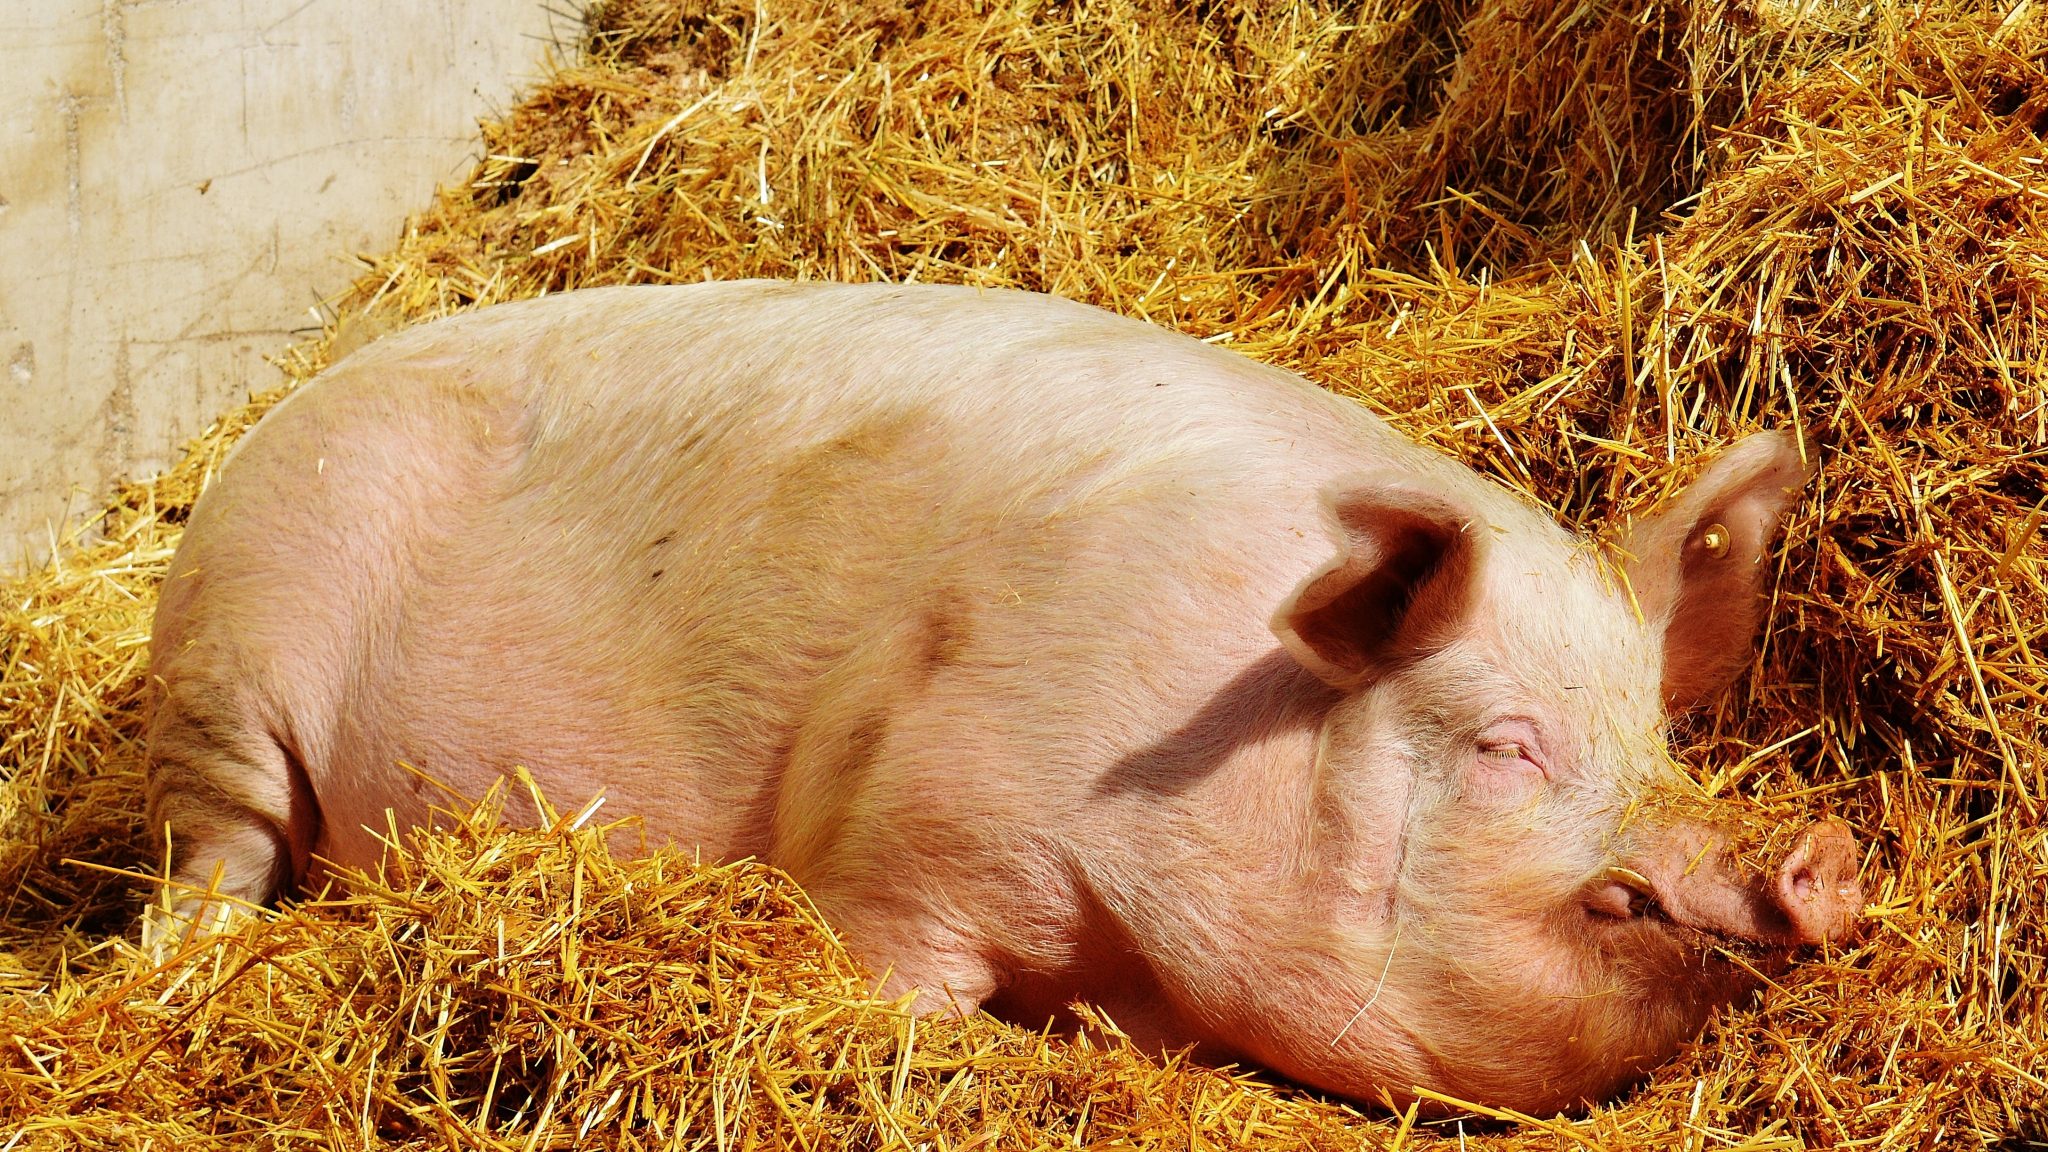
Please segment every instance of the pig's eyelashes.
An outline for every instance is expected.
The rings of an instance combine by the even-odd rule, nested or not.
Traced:
[[[1546,779],[1548,774],[1540,763],[1525,746],[1511,743],[1481,744],[1479,751],[1480,765],[1491,773],[1508,776],[1523,775],[1531,782]]]
[[[1482,765],[1494,771],[1523,771],[1545,779],[1550,775],[1542,754],[1537,750],[1535,727],[1527,721],[1515,720],[1496,725],[1478,739],[1478,755]]]
[[[1507,771],[1525,770],[1540,774],[1542,770],[1522,745],[1509,743],[1481,745],[1479,755],[1483,763],[1494,770]]]

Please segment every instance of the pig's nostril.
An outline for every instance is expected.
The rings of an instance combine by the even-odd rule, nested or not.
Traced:
[[[1790,878],[1790,886],[1794,895],[1802,900],[1809,898],[1815,883],[1815,876],[1812,868],[1802,867],[1795,871]]]

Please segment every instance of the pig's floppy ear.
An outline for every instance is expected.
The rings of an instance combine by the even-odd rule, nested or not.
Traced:
[[[1272,628],[1292,655],[1306,668],[1335,687],[1350,689],[1369,681],[1393,659],[1429,649],[1451,639],[1468,614],[1482,545],[1477,518],[1449,500],[1401,481],[1367,476],[1341,480],[1324,491],[1321,499],[1338,551],[1289,596],[1273,617]]]
[[[1768,572],[1765,552],[1783,517],[1795,503],[1809,470],[1794,435],[1780,431],[1750,435],[1714,461],[1691,486],[1657,514],[1635,521],[1624,540],[1626,573],[1645,620],[1663,629],[1664,667],[1663,690],[1668,709],[1676,711],[1695,705],[1727,685],[1750,656],[1761,613],[1761,595]]]

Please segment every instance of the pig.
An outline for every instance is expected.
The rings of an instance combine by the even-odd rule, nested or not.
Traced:
[[[1541,1114],[1604,1100],[1668,1057],[1766,965],[1848,932],[1860,906],[1858,847],[1840,821],[1781,824],[1760,867],[1731,806],[1709,800],[1666,750],[1669,718],[1716,693],[1751,659],[1770,541],[1807,475],[1799,441],[1781,432],[1743,438],[1666,507],[1604,545],[1575,536],[1529,502],[1297,376],[1155,326],[1049,296],[958,287],[740,282],[586,290],[477,310],[373,342],[285,399],[238,445],[192,512],[154,618],[148,819],[174,851],[158,932],[300,888],[332,868],[377,868],[385,829],[428,826],[443,800],[423,774],[472,797],[521,767],[564,804],[599,793],[657,844],[774,864],[799,881],[857,956],[920,1011],[979,1010],[1040,1026],[1086,1000],[1143,1044],[1252,1063],[1341,1097],[1399,1106],[1427,1094]]]

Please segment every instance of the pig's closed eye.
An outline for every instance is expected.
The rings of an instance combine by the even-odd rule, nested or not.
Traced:
[[[1488,727],[1476,742],[1480,767],[1491,775],[1506,776],[1525,774],[1529,777],[1539,779],[1549,775],[1538,741],[1534,725],[1524,720],[1516,719],[1497,723]]]

